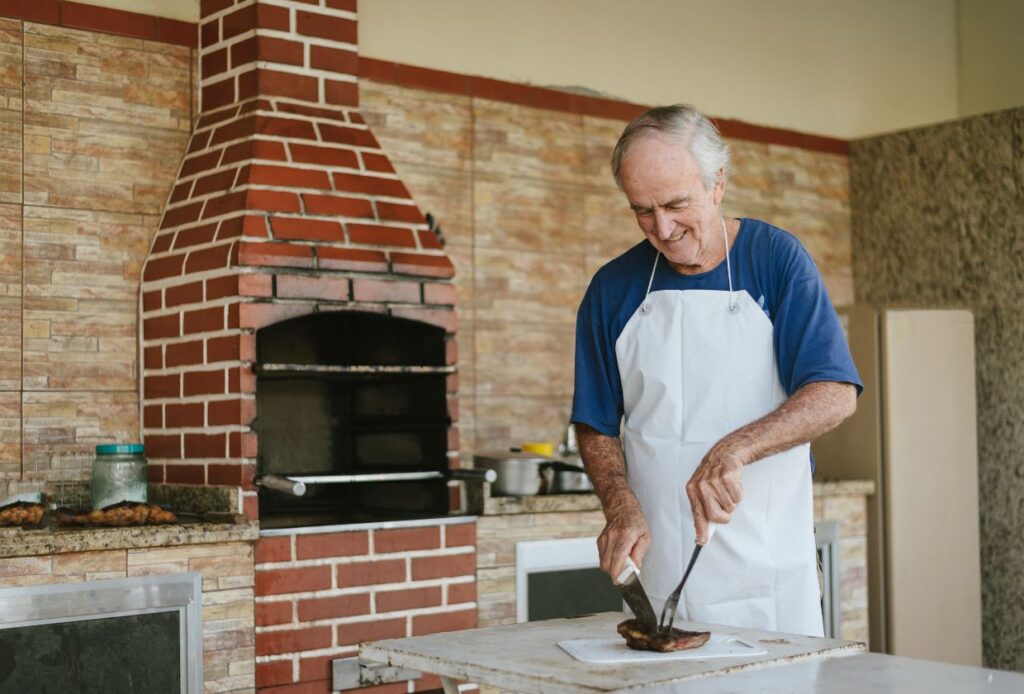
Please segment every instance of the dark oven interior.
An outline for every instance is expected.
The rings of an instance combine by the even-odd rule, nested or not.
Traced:
[[[336,312],[310,315],[271,325],[257,332],[257,389],[258,481],[302,482],[307,490],[300,497],[282,490],[282,485],[259,484],[260,519],[262,527],[287,527],[442,516],[448,513],[448,441],[447,375],[455,370],[445,365],[445,332],[441,328],[411,320],[364,312]]]

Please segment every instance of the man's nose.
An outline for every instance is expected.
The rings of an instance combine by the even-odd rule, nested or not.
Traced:
[[[658,238],[662,240],[666,240],[671,237],[674,230],[674,223],[669,214],[665,211],[655,209],[654,214],[654,218],[655,232]]]

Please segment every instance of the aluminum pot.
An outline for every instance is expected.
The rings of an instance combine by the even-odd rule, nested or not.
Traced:
[[[593,491],[593,485],[582,467],[566,462],[555,461],[543,465],[542,474],[546,481],[546,494],[586,493]]]
[[[551,462],[550,458],[513,449],[509,451],[478,454],[474,456],[474,468],[494,470],[497,476],[496,480],[491,484],[491,496],[530,496],[543,493],[545,481],[542,475],[542,466]]]

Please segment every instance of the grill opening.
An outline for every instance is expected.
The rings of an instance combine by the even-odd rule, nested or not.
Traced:
[[[290,477],[375,476],[372,480],[322,480],[309,484],[301,497],[260,486],[260,521],[266,528],[412,518],[446,514],[449,507],[447,484],[449,418],[447,403],[447,376],[455,370],[445,365],[445,330],[412,320],[361,312],[313,314],[268,326],[257,333],[257,398],[258,474]],[[437,473],[432,479],[388,480],[388,474]]]
[[[273,324],[257,331],[257,362],[262,363],[349,366],[428,366],[443,367],[445,363],[445,332],[442,328],[413,320],[373,313],[350,311],[311,314]]]
[[[444,470],[447,466],[447,429],[451,421],[446,412],[445,376],[432,374],[397,376],[392,374],[349,376],[333,374],[292,376],[275,375],[257,378],[258,431],[261,469],[263,473],[286,475],[351,474]]]

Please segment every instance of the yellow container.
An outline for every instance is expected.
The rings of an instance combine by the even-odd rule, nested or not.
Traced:
[[[554,452],[554,444],[550,442],[526,442],[521,445],[522,451],[544,456],[549,457],[553,456]]]

